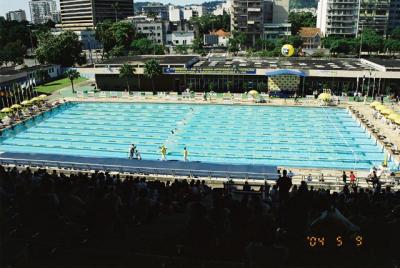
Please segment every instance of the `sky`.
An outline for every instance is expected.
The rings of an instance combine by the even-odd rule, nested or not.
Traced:
[[[27,17],[28,21],[30,18],[29,3],[28,5],[29,0],[0,0],[0,16],[5,16],[6,13],[11,10],[16,10],[21,9],[25,10]],[[179,5],[183,5],[191,3],[197,3],[195,4],[201,3],[206,1],[204,0],[156,0],[152,0],[150,1],[165,3],[165,4],[169,3]],[[56,0],[58,4],[59,6],[59,0]],[[138,2],[145,2],[143,1],[135,1]]]

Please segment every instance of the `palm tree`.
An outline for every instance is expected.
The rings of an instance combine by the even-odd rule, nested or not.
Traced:
[[[163,71],[161,66],[160,66],[159,62],[154,59],[152,59],[145,62],[144,70],[144,74],[147,78],[151,79],[153,92],[154,92],[154,77],[162,74]]]
[[[128,91],[129,93],[130,91],[129,78],[133,78],[135,73],[136,73],[136,69],[131,65],[127,64],[125,64],[121,66],[119,70],[120,74],[119,75],[120,78],[125,78]]]
[[[80,77],[80,73],[77,71],[73,69],[70,69],[64,73],[66,77],[70,80],[72,89],[72,93],[75,93],[74,84],[73,82],[74,80],[79,78]]]
[[[118,20],[118,14],[119,6],[119,2],[115,1],[117,2],[114,2],[112,5],[111,3],[111,7],[114,9],[115,15],[115,22],[119,21]]]

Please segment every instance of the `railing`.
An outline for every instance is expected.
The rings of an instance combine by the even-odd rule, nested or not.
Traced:
[[[7,158],[0,158],[0,164],[5,165],[21,165],[63,169],[91,170],[106,171],[114,171],[122,173],[151,174],[160,175],[183,176],[212,178],[237,179],[277,180],[277,173],[259,173],[251,172],[229,171],[201,170],[203,169],[179,169],[133,166],[103,164],[83,163],[64,161],[39,160]]]

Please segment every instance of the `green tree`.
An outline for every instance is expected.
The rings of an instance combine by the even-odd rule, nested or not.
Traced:
[[[178,54],[187,54],[188,52],[188,46],[183,44],[181,45],[176,45],[175,48],[175,52]]]
[[[124,46],[125,49],[128,49],[132,42],[135,36],[135,30],[132,24],[128,22],[124,21],[118,21],[120,22],[113,23],[110,29],[115,39],[116,45],[119,46]]]
[[[384,42],[383,37],[377,34],[373,29],[365,28],[362,32],[360,38],[362,42],[362,51],[367,51],[368,53],[375,52],[379,52],[383,48]]]
[[[109,20],[96,24],[96,39],[102,43],[103,47],[103,57],[111,57],[117,55],[122,55],[126,53],[130,50],[131,42],[132,44],[133,39],[137,37],[135,30],[132,24],[128,22],[124,21],[113,22]]]
[[[301,27],[316,27],[316,15],[310,12],[290,12],[289,17],[288,15],[288,20],[291,24],[291,34],[296,36],[298,32]]]
[[[392,39],[400,40],[400,26],[398,26],[392,30],[390,36],[391,40]]]
[[[24,61],[24,56],[26,52],[26,46],[19,40],[16,41],[7,43],[3,48],[2,51],[1,55],[2,59],[5,63],[11,62],[15,64],[22,64]]]
[[[109,20],[108,20],[101,22],[96,25],[95,35],[97,40],[103,45],[103,53],[102,57],[103,57],[109,53],[116,45],[116,41],[112,32],[111,27],[113,23]]]
[[[256,47],[259,49],[264,50],[271,51],[275,49],[275,43],[270,40],[259,39],[257,40],[256,41]]]
[[[79,78],[80,76],[79,72],[73,69],[70,69],[63,74],[70,80],[72,89],[72,93],[75,93],[74,84],[74,80]]]
[[[151,48],[153,45],[152,41],[146,38],[139,38],[141,39],[136,39],[132,41],[131,46],[130,45],[132,54],[138,55],[145,54],[149,54],[149,52]]]
[[[233,52],[235,53],[241,49],[241,46],[245,44],[246,40],[246,36],[244,33],[240,32],[233,32],[233,33],[232,37],[228,40],[228,50],[229,52]]]
[[[196,37],[193,41],[193,42],[191,47],[194,53],[203,54],[204,54],[203,41],[201,37]]]
[[[152,59],[145,62],[144,71],[144,75],[151,80],[153,92],[154,92],[154,82],[153,78],[162,74],[162,68],[159,63],[159,62],[154,59]]]
[[[330,46],[330,52],[333,54],[347,54],[351,52],[353,50],[349,41],[343,38],[344,39],[338,39],[332,42]]]
[[[82,54],[82,44],[79,40],[77,35],[73,32],[69,31],[66,31],[56,36],[49,33],[45,33],[40,36],[38,46],[36,50],[36,57],[40,63],[48,63],[59,64],[63,66],[73,66],[76,64],[82,65],[85,61],[85,58]]]
[[[191,24],[194,25],[195,28],[200,35],[201,36],[205,34],[207,34],[211,31],[219,29],[222,29],[226,31],[230,31],[230,17],[229,15],[225,13],[222,15],[214,15],[211,13],[198,17],[192,17],[190,20]]]
[[[386,39],[384,45],[385,51],[386,51],[391,54],[399,53],[400,51],[400,40],[392,39]]]
[[[130,55],[139,55],[148,54],[161,55],[165,54],[164,51],[164,46],[160,45],[154,43],[150,40],[144,37],[145,38],[141,38],[133,40],[130,47],[131,48]]]
[[[121,66],[119,70],[120,74],[119,75],[120,78],[124,78],[125,79],[128,91],[129,93],[130,91],[129,79],[133,78],[136,71],[136,70],[133,66],[128,64],[125,64]]]
[[[295,36],[291,35],[293,36],[288,36],[287,40],[286,38],[286,43],[290,44],[295,48],[299,48],[303,45],[303,41],[300,37],[296,35]]]

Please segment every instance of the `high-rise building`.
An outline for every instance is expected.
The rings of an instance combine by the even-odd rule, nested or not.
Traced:
[[[142,7],[141,13],[144,15],[149,16],[156,16],[162,20],[168,20],[168,5],[164,5],[160,3],[151,3],[147,5]]]
[[[233,0],[226,0],[226,2],[219,5],[216,8],[213,12],[213,14],[217,16],[218,15],[223,15],[224,13],[224,12],[230,15],[232,11]]]
[[[391,0],[324,0],[320,0],[318,4],[317,17],[317,28],[321,28],[321,33],[325,36],[333,35],[342,36],[357,36],[363,29],[368,28],[372,29],[381,35],[386,35],[387,32],[390,13]],[[395,2],[400,0],[392,0]]]
[[[45,23],[49,20],[53,20],[54,22],[58,22],[57,19],[57,6],[56,1],[52,0],[33,0],[29,2],[31,17],[32,22],[35,24],[41,24]]]
[[[358,31],[361,32],[363,28],[369,28],[375,30],[378,34],[382,35],[386,35],[389,17],[390,0],[360,0],[360,7],[359,16]]]
[[[387,30],[388,28],[388,34],[390,34],[393,29],[400,26],[400,0],[392,0],[390,1],[389,16],[388,25]]]
[[[245,33],[247,37],[247,43],[250,45],[255,45],[257,39],[274,39],[289,35],[290,35],[290,30],[291,24],[288,22],[289,0],[233,0],[232,16],[231,23],[231,29],[235,31]]]
[[[264,8],[264,22],[263,35],[263,39],[268,40],[266,39],[272,40],[286,37],[291,35],[291,23],[288,23],[289,7],[289,0],[276,0],[272,1],[265,1],[263,6]]]
[[[60,0],[61,16],[61,20],[62,28],[73,30],[83,30],[89,28],[94,28],[97,23],[106,20],[111,20],[115,21],[124,19],[134,14],[133,4],[133,0]]]
[[[26,14],[24,10],[20,9],[19,10],[11,11],[7,12],[6,15],[6,19],[9,21],[19,21],[19,22],[27,20],[26,19]]]
[[[360,0],[321,0],[318,2],[317,15],[317,26],[321,31],[322,35],[327,36],[331,35],[342,36],[356,36],[358,31],[359,9]]]
[[[180,8],[172,5],[170,5],[168,6],[169,16],[169,21],[172,22],[177,22],[183,19],[183,13]]]
[[[254,45],[257,39],[261,39],[263,32],[264,19],[263,12],[263,0],[233,0],[233,4],[232,21],[231,30],[238,32],[244,33],[246,35],[248,43]]]

